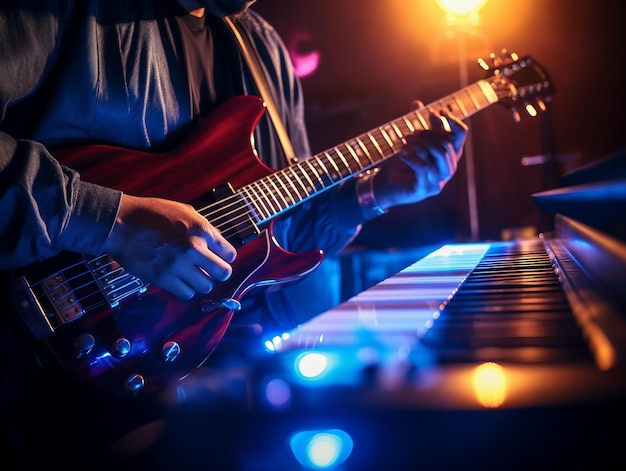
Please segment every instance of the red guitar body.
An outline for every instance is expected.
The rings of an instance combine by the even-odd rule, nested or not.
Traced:
[[[108,306],[93,310],[59,327],[52,333],[44,337],[44,341],[60,362],[82,382],[104,391],[116,394],[132,394],[138,391],[154,391],[182,379],[204,362],[222,339],[234,314],[232,306],[219,304],[222,299],[239,300],[253,288],[297,279],[309,273],[320,264],[323,256],[321,250],[298,255],[282,249],[273,237],[270,227],[239,247],[231,278],[206,295],[183,301],[165,291],[153,286],[112,309]],[[127,193],[142,196],[156,196],[190,203],[216,187],[228,182],[236,189],[274,172],[257,158],[251,140],[254,129],[265,110],[263,103],[258,97],[239,96],[225,103],[197,127],[181,146],[169,152],[158,154],[103,145],[92,145],[64,149],[54,154],[60,162],[79,171],[83,180],[119,189]],[[88,353],[81,354],[76,346],[87,335],[96,342]],[[129,351],[122,356],[111,347],[124,338]]]

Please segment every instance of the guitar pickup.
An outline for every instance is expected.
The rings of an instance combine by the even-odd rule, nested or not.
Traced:
[[[117,262],[107,255],[103,255],[92,260],[88,261],[87,265],[102,294],[106,300],[110,308],[114,308],[119,306],[121,300],[135,294],[143,294],[147,289],[147,285],[137,277],[129,273],[123,268]]]

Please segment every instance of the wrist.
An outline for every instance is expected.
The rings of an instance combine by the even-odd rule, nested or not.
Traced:
[[[374,188],[374,181],[375,177],[379,170],[377,169],[367,171],[358,178],[355,186],[355,190],[358,204],[365,220],[369,220],[386,213],[388,211],[381,207],[376,198]]]

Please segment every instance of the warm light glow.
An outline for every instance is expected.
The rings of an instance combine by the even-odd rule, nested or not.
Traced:
[[[477,12],[483,7],[487,0],[436,0],[437,3],[446,13],[454,15],[470,15]]]
[[[504,369],[498,364],[489,362],[481,364],[474,370],[473,381],[475,393],[480,404],[488,408],[496,408],[500,406],[504,403],[506,395],[506,379]]]
[[[532,104],[527,104],[525,108],[526,108],[526,110],[529,115],[529,116],[533,117],[537,116],[538,112],[537,111]]]

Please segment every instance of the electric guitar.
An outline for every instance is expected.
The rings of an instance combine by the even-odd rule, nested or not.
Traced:
[[[67,252],[16,272],[11,281],[10,294],[19,316],[38,343],[42,344],[66,369],[82,383],[108,393],[133,396],[139,393],[159,390],[184,378],[206,361],[223,337],[243,297],[253,289],[298,279],[312,272],[323,260],[322,250],[296,254],[282,249],[273,236],[272,227],[275,217],[347,179],[367,170],[402,150],[406,136],[417,130],[428,129],[428,110],[447,110],[464,119],[497,102],[514,109],[536,105],[545,110],[544,99],[554,94],[554,87],[546,71],[530,57],[509,56],[500,59],[492,55],[492,66],[482,65],[488,72],[486,77],[421,109],[409,113],[332,148],[275,172],[257,158],[251,140],[252,133],[265,110],[262,99],[251,96],[238,96],[226,102],[198,125],[181,146],[169,152],[157,154],[105,145],[94,145],[66,148],[54,154],[60,162],[81,172],[82,179],[143,196],[155,196],[194,203],[199,213],[210,221],[239,250],[230,280],[216,285],[212,292],[184,301],[133,276],[107,255],[93,257]]]

